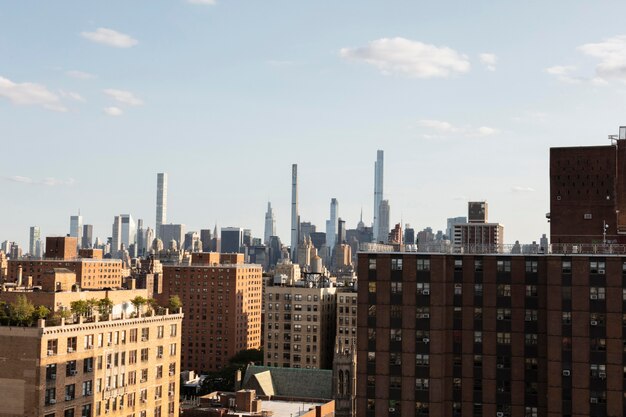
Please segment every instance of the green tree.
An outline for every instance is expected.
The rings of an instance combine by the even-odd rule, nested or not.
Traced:
[[[9,314],[12,322],[18,325],[23,326],[30,326],[32,322],[32,316],[35,310],[35,306],[24,295],[20,294],[13,303],[10,304],[9,309]]]
[[[168,307],[171,313],[177,312],[182,306],[182,302],[179,296],[178,295],[174,295],[169,298]]]
[[[113,302],[107,297],[104,298],[99,300],[98,301],[98,311],[101,316],[105,319],[108,318],[108,317],[112,310],[113,304]]]
[[[71,311],[74,315],[81,316],[87,316],[90,312],[90,307],[87,301],[83,300],[78,300],[70,303],[70,307]]]
[[[147,299],[141,296],[137,296],[131,300],[131,302],[135,308],[138,317],[141,316],[141,313],[143,309],[143,306],[147,303]]]
[[[32,321],[35,322],[40,319],[44,319],[48,317],[49,316],[51,311],[46,306],[40,305],[35,308],[35,309],[32,316]]]
[[[95,309],[97,309],[100,301],[95,298],[91,298],[86,301],[89,309],[89,314],[90,316],[93,315]]]

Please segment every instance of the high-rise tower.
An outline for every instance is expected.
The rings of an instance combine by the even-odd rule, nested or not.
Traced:
[[[332,253],[336,243],[337,231],[338,207],[338,202],[336,198],[332,198],[330,205],[330,219],[326,223],[326,241],[328,246]]]
[[[379,227],[377,231],[378,239],[377,237],[376,242],[380,242],[387,243],[389,239],[390,225],[390,206],[388,200],[382,200],[379,206],[379,214],[378,212],[379,219],[378,223]]]
[[[30,257],[38,257],[37,254],[37,242],[40,241],[41,235],[41,231],[39,226],[32,226],[31,228],[30,226],[29,253]]]
[[[155,228],[156,238],[160,238],[160,233],[161,225],[167,222],[167,173],[157,173],[157,190],[156,213],[156,226]]]
[[[271,202],[268,202],[268,207],[265,216],[264,242],[264,243],[269,245],[270,237],[276,235],[275,227],[276,229],[274,214],[273,210],[271,206]]]
[[[381,202],[383,199],[383,182],[384,160],[384,150],[377,150],[377,159],[375,163],[374,195],[374,206],[373,210],[374,214],[373,235],[373,239],[376,243],[384,238],[386,241],[386,236],[379,236],[380,224],[379,211]]]
[[[298,199],[298,191],[297,168],[297,164],[292,164],[292,190],[291,213],[291,249],[290,247],[292,261],[296,261],[297,254],[297,250],[299,234],[299,230]]]
[[[74,215],[70,217],[70,236],[72,237],[76,237],[77,239],[78,244],[80,245],[82,236],[82,223],[83,221],[80,211],[78,215]]]

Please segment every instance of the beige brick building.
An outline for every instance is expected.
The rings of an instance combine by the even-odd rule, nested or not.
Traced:
[[[84,322],[51,326],[40,320],[36,327],[0,326],[0,356],[2,363],[0,374],[0,415],[4,417],[31,416],[51,417],[98,416],[178,417],[180,350],[182,314],[167,314],[128,318],[124,311],[116,315],[122,298],[128,300],[141,293],[134,291],[116,291],[113,311],[108,320]],[[24,293],[37,304],[44,293],[40,292]],[[47,295],[55,303],[68,301],[55,295]]]
[[[178,295],[183,303],[184,319],[182,341],[182,368],[199,372],[218,370],[227,365],[229,359],[241,350],[259,348],[261,344],[262,269],[260,265],[243,264],[243,254],[193,253],[191,265],[175,265],[163,267],[164,280],[163,285],[163,292],[158,298],[163,302],[173,295]]]
[[[357,336],[357,313],[358,293],[351,289],[344,289],[338,288],[338,291],[336,295],[337,301],[336,336],[340,351],[352,346],[356,346]]]
[[[279,367],[331,369],[335,342],[336,296],[337,288],[311,283],[312,287],[305,286],[304,280],[297,282],[295,286],[284,286],[280,284],[275,285],[270,281],[265,294],[265,322],[264,343],[265,365]]]

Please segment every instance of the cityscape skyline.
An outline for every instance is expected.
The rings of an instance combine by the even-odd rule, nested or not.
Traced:
[[[337,198],[348,227],[356,223],[363,206],[365,224],[372,224],[371,163],[376,149],[386,149],[385,196],[392,208],[391,225],[402,220],[417,229],[443,229],[447,217],[463,216],[467,200],[489,201],[493,216],[506,226],[507,242],[535,240],[547,231],[549,147],[606,144],[606,138],[621,123],[624,98],[619,69],[624,61],[619,19],[626,6],[604,1],[572,7],[563,0],[540,5],[509,5],[402,2],[394,7],[365,1],[355,7],[327,2],[299,5],[274,2],[266,5],[218,1],[213,6],[176,2],[165,5],[113,2],[86,7],[79,2],[67,2],[69,11],[43,3],[35,11],[21,3],[11,4],[0,16],[0,53],[8,58],[0,74],[0,125],[7,140],[2,151],[6,161],[0,169],[0,188],[10,197],[3,209],[0,237],[27,246],[29,226],[39,225],[44,236],[67,234],[67,217],[79,207],[86,223],[93,224],[94,237],[106,237],[114,214],[127,212],[153,226],[154,172],[169,172],[169,222],[186,224],[191,231],[218,225],[239,225],[262,237],[265,206],[270,200],[275,210],[278,233],[286,243],[289,235],[289,192],[285,176],[291,163],[300,164],[300,219],[324,227],[329,198]],[[244,184],[251,174],[262,177],[263,186],[247,187],[245,193],[224,191],[217,202],[213,193],[200,193],[209,157],[215,172],[229,172],[229,181]],[[437,59],[424,55],[433,72],[427,74],[411,57],[427,50],[443,52]],[[311,16],[327,16],[324,37]],[[103,40],[101,28],[118,33],[117,42]],[[152,19],[141,18],[144,5],[151,13]],[[97,152],[81,143],[100,144]],[[256,16],[268,14],[261,23]]]

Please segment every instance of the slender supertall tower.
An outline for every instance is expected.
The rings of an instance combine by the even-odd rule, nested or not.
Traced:
[[[375,163],[374,197],[374,208],[373,241],[377,242],[380,240],[379,231],[380,228],[379,223],[380,222],[379,213],[381,201],[383,200],[383,183],[384,161],[384,150],[377,150],[377,159]],[[386,236],[384,236],[384,237],[386,241]]]
[[[330,219],[326,223],[326,239],[327,245],[332,253],[334,249],[336,243],[337,231],[338,207],[338,202],[336,198],[332,198],[330,205]]]
[[[292,191],[291,214],[291,257],[292,261],[296,262],[299,233],[299,229],[298,200],[298,192],[297,169],[297,164],[292,164]]]
[[[167,173],[157,173],[157,190],[156,213],[156,225],[155,230],[156,238],[160,238],[160,233],[161,225],[167,222]]]
[[[271,202],[268,202],[267,211],[265,215],[264,243],[264,244],[269,245],[270,237],[276,235],[275,227],[275,223],[274,212],[271,206]]]

